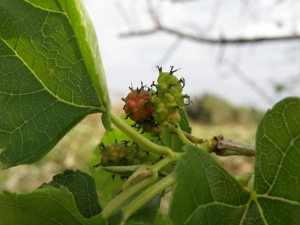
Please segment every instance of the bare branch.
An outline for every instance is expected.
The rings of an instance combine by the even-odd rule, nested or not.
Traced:
[[[163,55],[161,58],[155,65],[162,65],[171,57],[174,52],[179,46],[182,40],[182,38],[181,37],[177,37],[170,46],[167,50]],[[154,66],[150,67],[153,68],[153,67]]]
[[[255,156],[255,147],[254,145],[246,144],[241,142],[235,141],[221,135],[220,135],[213,138],[217,141],[217,145],[214,150],[215,153],[220,156],[230,156],[234,155],[243,156]]]
[[[262,89],[252,80],[244,73],[242,72],[236,64],[229,61],[224,58],[223,57],[220,61],[231,69],[233,73],[256,93],[267,103],[272,105],[274,102],[274,100],[269,96],[268,96],[266,92]]]
[[[126,38],[125,37],[141,36],[153,34],[159,31],[165,32],[173,35],[177,35],[179,37],[194,41],[199,42],[210,44],[238,44],[257,43],[272,42],[285,41],[298,40],[300,39],[300,35],[295,34],[278,36],[266,36],[247,38],[246,37],[234,38],[218,37],[220,38],[207,37],[197,36],[189,34],[170,28],[165,27],[161,25],[152,29],[146,30],[135,31],[126,33],[120,34],[120,37]]]

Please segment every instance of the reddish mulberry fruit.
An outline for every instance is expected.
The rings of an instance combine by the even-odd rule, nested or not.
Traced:
[[[123,101],[125,101],[124,111],[131,120],[138,122],[142,122],[149,118],[155,110],[151,103],[152,99],[151,95],[148,91],[144,90],[144,89],[143,85],[141,89],[131,90],[131,91]]]

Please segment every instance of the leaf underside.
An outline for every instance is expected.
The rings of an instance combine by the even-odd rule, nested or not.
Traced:
[[[64,135],[86,116],[92,113],[105,112],[109,106],[109,99],[103,70],[94,29],[81,1],[64,1],[60,0],[42,1],[33,0],[29,1],[16,0],[0,1],[0,110],[0,151],[2,148],[0,159],[6,168],[23,164],[30,164],[40,159],[52,149]]]
[[[254,187],[250,192],[245,191],[241,185],[217,162],[207,153],[195,146],[185,146],[186,153],[179,161],[175,171],[175,176],[178,182],[174,189],[169,215],[174,224],[298,224],[300,219],[300,187],[299,189],[300,175],[299,171],[300,165],[300,98],[288,98],[274,105],[273,109],[268,111],[262,120],[257,130],[256,145],[257,146],[256,155]]]

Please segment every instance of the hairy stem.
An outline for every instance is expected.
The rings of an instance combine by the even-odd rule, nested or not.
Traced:
[[[169,148],[165,146],[161,146],[154,143],[146,138],[127,124],[111,110],[110,113],[110,118],[113,124],[115,125],[123,132],[129,137],[131,138],[142,147],[154,153],[161,155],[168,155],[171,159],[173,156],[174,152]]]
[[[131,202],[126,206],[123,209],[124,214],[123,225],[127,219],[137,210],[143,205],[153,198],[162,191],[171,186],[176,182],[175,178],[173,176],[173,172],[166,177],[149,188],[147,189]]]

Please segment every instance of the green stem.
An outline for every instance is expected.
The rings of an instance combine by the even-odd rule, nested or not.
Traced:
[[[134,172],[127,180],[123,185],[121,188],[120,192],[124,191],[127,188],[134,183],[146,178],[147,177],[152,175],[153,173],[158,174],[159,170],[166,166],[167,165],[178,160],[181,156],[184,153],[179,153],[175,152],[172,158],[168,157],[165,158],[159,161],[159,162],[152,166],[146,165],[140,165],[139,169]]]
[[[143,205],[153,198],[162,191],[174,184],[176,181],[172,173],[147,189],[131,202],[123,208],[124,215],[123,224],[124,224],[127,219],[137,210]]]
[[[156,172],[157,172],[165,166],[169,164],[170,163],[177,161],[181,157],[183,153],[174,152],[172,158],[168,157],[165,158],[160,161],[154,165],[152,166],[152,170]]]
[[[203,149],[208,152],[213,152],[217,144],[217,142],[213,139],[209,140],[205,139],[200,139],[189,134],[181,130],[181,129],[178,124],[176,127],[171,124],[165,121],[163,125],[169,129],[170,129],[171,132],[177,134],[184,144],[195,144]]]
[[[117,196],[103,209],[102,213],[101,213],[104,218],[107,218],[115,213],[119,207],[121,207],[122,204],[133,195],[156,180],[158,176],[158,174],[157,173],[153,173],[151,176],[144,179],[139,182],[133,184],[126,189]]]
[[[199,144],[203,144],[206,140],[195,137],[192,135],[184,131],[182,131],[179,127],[180,131],[177,129],[179,128],[175,129],[177,128],[171,124],[167,122],[164,122],[164,126],[171,130],[171,132],[177,134],[181,139],[181,140],[187,144],[192,144],[190,143]],[[179,135],[178,131],[182,134]]]
[[[142,147],[154,153],[161,155],[167,155],[171,158],[173,157],[173,153],[174,153],[171,149],[165,146],[160,146],[149,140],[142,135],[127,124],[111,110],[109,113],[112,123],[116,125],[119,129],[136,142]]]
[[[192,142],[188,140],[186,136],[184,134],[179,125],[177,123],[177,126],[175,126],[175,131],[179,137],[183,142],[183,143],[188,144],[193,144]]]

